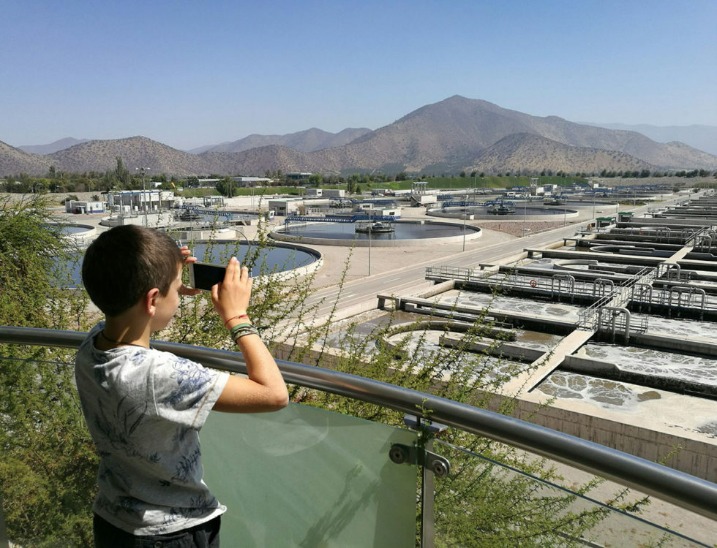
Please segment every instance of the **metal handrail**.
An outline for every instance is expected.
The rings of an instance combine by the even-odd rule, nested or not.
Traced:
[[[717,519],[717,484],[641,458],[589,441],[515,418],[432,395],[355,375],[287,361],[277,360],[286,382],[380,405],[486,437],[574,467],[638,490],[712,519]],[[161,341],[152,341],[152,346],[221,370],[246,374],[246,367],[240,353]],[[83,332],[0,326],[0,343],[23,344],[77,348],[87,335]]]

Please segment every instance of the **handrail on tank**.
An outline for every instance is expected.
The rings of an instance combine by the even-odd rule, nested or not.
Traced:
[[[571,466],[622,484],[712,519],[717,519],[717,484],[653,462],[589,441],[515,418],[429,394],[359,376],[282,360],[277,361],[287,383],[320,390],[380,405],[412,415],[420,415],[424,418],[492,439]],[[31,328],[0,326],[0,343],[36,345],[77,348],[86,336],[84,332]],[[185,357],[214,368],[245,374],[246,368],[240,353],[230,351],[152,340],[153,347]]]

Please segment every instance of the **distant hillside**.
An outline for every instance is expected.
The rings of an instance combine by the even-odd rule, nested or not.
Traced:
[[[12,147],[1,141],[0,142],[0,176],[25,173],[35,175],[46,174],[51,164],[46,158],[40,156],[27,153],[17,148]]]
[[[659,143],[668,143],[677,141],[706,152],[713,155],[717,155],[717,127],[704,125],[674,126],[657,126],[645,124],[633,125],[614,123],[610,124],[590,123],[588,125],[596,126],[611,129],[634,131],[642,134]]]
[[[144,137],[134,137],[125,139],[109,140],[95,140],[82,143],[46,156],[49,161],[59,170],[70,172],[94,171],[102,172],[116,168],[118,157],[122,158],[124,165],[129,169],[144,167],[150,168],[152,173],[160,173],[175,174],[183,176],[198,175],[212,172],[211,167],[203,162],[201,158],[195,155],[180,151]]]
[[[50,154],[70,147],[88,141],[88,139],[76,139],[71,137],[67,137],[53,142],[49,144],[41,145],[25,145],[18,147],[19,149],[29,153],[44,155]]]
[[[219,173],[259,175],[264,175],[267,170],[272,171],[278,170],[289,171],[324,172],[321,165],[310,163],[308,154],[289,148],[276,145],[270,145],[235,153],[219,152],[205,152],[198,156],[206,163],[213,167],[212,173]]]
[[[598,173],[603,170],[632,171],[652,168],[650,164],[621,152],[582,147],[568,146],[537,135],[524,133],[507,136],[481,152],[471,168],[483,172],[512,171],[527,170],[531,172],[540,172],[545,169],[556,171],[572,172],[577,165],[583,166],[582,171],[589,173]]]
[[[347,128],[336,134],[315,128],[286,135],[262,135],[254,134],[233,142],[192,150],[193,153],[216,152],[242,152],[251,149],[273,145],[291,148],[301,152],[311,152],[323,149],[343,146],[371,131],[366,128]]]
[[[32,155],[6,145],[0,149],[0,175],[20,173],[43,174],[51,164],[59,170],[75,172],[113,170],[119,156],[128,168],[149,167],[154,172],[183,176],[208,174],[263,175],[268,171],[303,171],[330,174],[361,172],[457,173],[461,171],[477,169],[488,172],[518,171],[535,172],[544,170],[593,173],[601,171],[702,169],[717,170],[717,157],[679,142],[658,143],[637,132],[609,129],[571,122],[556,116],[539,117],[503,108],[489,102],[456,96],[419,108],[391,124],[375,130],[353,129],[334,134],[315,129],[284,136],[252,136],[196,154],[180,151],[144,137],[85,142],[46,156]],[[264,144],[273,140],[281,143]]]

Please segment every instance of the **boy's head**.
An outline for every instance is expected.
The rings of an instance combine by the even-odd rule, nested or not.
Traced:
[[[82,277],[83,283],[93,303],[108,317],[114,317],[124,312],[133,306],[153,288],[158,288],[161,295],[167,295],[173,281],[177,279],[179,267],[183,260],[181,250],[170,236],[159,230],[132,225],[114,227],[101,234],[86,250],[82,266]]]

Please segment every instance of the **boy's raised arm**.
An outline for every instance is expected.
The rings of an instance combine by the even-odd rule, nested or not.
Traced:
[[[251,293],[252,281],[247,268],[240,265],[237,259],[233,257],[228,264],[224,281],[212,287],[211,293],[214,306],[225,325],[232,333],[245,359],[248,377],[231,376],[214,407],[217,411],[250,413],[274,411],[285,407],[288,403],[288,391],[280,371],[272,355],[253,327],[247,314],[247,310]]]

